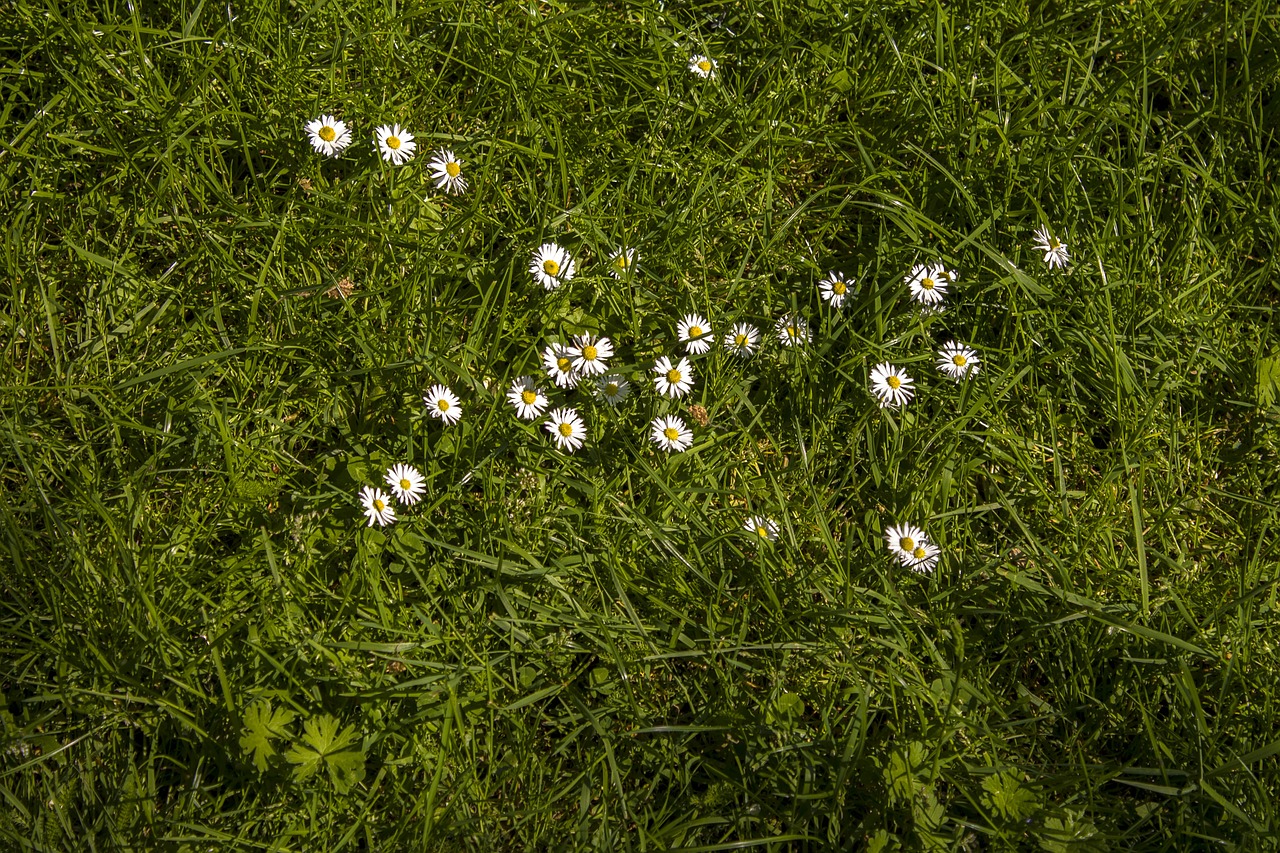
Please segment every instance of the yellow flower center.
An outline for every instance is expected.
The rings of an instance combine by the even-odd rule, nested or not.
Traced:
[[[748,342],[748,335],[740,333],[735,336],[735,344],[739,347],[745,347]]]
[[[552,259],[548,259],[543,262],[542,267],[546,274],[552,276],[557,276],[560,269],[559,263]]]
[[[595,346],[588,345],[582,348],[582,354],[583,358],[589,361],[594,361],[597,357],[598,352]]]
[[[562,372],[569,372],[571,366],[571,362],[569,358],[562,356],[557,359],[557,368]]]
[[[608,383],[605,387],[605,394],[608,396],[613,396],[617,395],[619,388],[618,383]]]
[[[1061,245],[1059,241],[1055,238],[1051,237],[1048,242],[1051,250],[1056,251]]]
[[[689,328],[689,338],[695,338],[699,337],[703,334],[703,330],[700,326],[694,325]]]
[[[617,256],[614,261],[614,266],[620,270],[625,270],[629,264],[629,259],[625,252]]]
[[[924,277],[921,282],[921,286],[926,290],[933,290],[935,287],[935,282],[933,278],[929,277]]]
[[[789,336],[794,338],[798,336],[798,331],[795,326],[787,326],[786,331]]]
[[[402,490],[407,491],[412,488],[412,483],[409,479],[403,478],[399,480],[399,485]]]
[[[835,281],[832,285],[831,289],[834,294],[843,296],[847,291],[846,285],[840,281]]]
[[[535,403],[537,399],[537,395],[534,391],[526,389],[522,392],[521,397],[522,401],[527,405],[531,405]]]
[[[677,384],[681,382],[682,376],[681,371],[674,369],[670,369],[666,375],[667,381],[672,384]]]
[[[376,511],[380,513],[384,511],[386,505],[382,500],[376,499],[372,503],[373,507]]]
[[[769,538],[769,532],[767,528],[762,525],[758,525],[755,530],[758,536],[762,538]]]
[[[664,429],[663,434],[668,441],[675,442],[679,437],[679,431],[672,427],[668,427]]]
[[[886,380],[886,384],[892,389],[898,389],[902,383],[900,379],[896,376],[889,376]]]
[[[912,552],[913,557],[918,560],[924,559],[927,554],[926,550],[922,547],[916,547]]]
[[[710,60],[704,59],[697,63],[697,67],[704,73],[710,73],[712,66]]]
[[[398,150],[401,146],[401,140],[396,136],[388,136],[385,143],[387,147],[393,150]]]
[[[900,548],[905,551],[913,551],[916,545],[914,539],[910,537],[902,537],[900,540]]]
[[[561,436],[568,437],[572,435],[573,431],[573,426],[568,422],[563,422],[558,426],[558,430]]]
[[[450,402],[446,399],[443,398],[439,399],[437,404],[438,408],[441,412],[447,411],[450,407]]]
[[[335,140],[336,136],[336,132],[333,127],[326,125],[320,128],[318,134],[321,139],[326,142],[331,142]]]
[[[952,356],[952,362],[957,366],[962,367],[967,364],[967,360],[965,356],[958,353]]]
[[[458,163],[453,161],[446,163],[445,168],[447,175],[451,178],[456,178],[460,173],[460,167]]]

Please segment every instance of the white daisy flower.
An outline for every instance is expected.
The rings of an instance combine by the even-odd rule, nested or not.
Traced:
[[[385,125],[378,127],[375,132],[376,140],[375,144],[383,160],[398,166],[406,162],[412,158],[416,149],[413,135],[397,124]]]
[[[699,314],[687,314],[681,319],[677,329],[679,341],[685,344],[686,353],[697,355],[707,352],[715,341],[708,321]]]
[[[922,573],[931,572],[935,567],[940,557],[940,548],[931,542],[923,541],[916,544],[909,555],[900,553],[900,561],[915,572]]]
[[[560,285],[572,279],[575,274],[575,265],[569,253],[562,247],[554,243],[545,243],[534,252],[529,269],[534,278],[549,291],[557,289]]]
[[[905,405],[914,394],[913,381],[905,372],[887,363],[881,363],[872,369],[870,376],[873,390],[882,408],[892,405]]]
[[[917,301],[925,305],[934,305],[943,301],[950,279],[950,273],[940,265],[932,265],[916,264],[903,281],[908,285],[912,295]]]
[[[608,375],[600,377],[597,381],[597,389],[603,399],[611,405],[617,406],[629,395],[630,383],[619,375]]]
[[[784,346],[793,347],[802,346],[808,344],[811,338],[809,327],[804,318],[796,315],[788,315],[780,319],[776,326],[777,337]]]
[[[710,78],[714,76],[717,65],[716,61],[700,54],[691,56],[689,61],[688,68],[690,72],[705,79]]]
[[[886,543],[891,553],[901,561],[905,563],[908,559],[912,559],[916,548],[928,544],[928,539],[922,529],[910,524],[904,524],[896,526],[890,526],[885,532]]]
[[[578,384],[579,375],[573,366],[573,361],[569,349],[559,344],[551,344],[544,349],[542,357],[544,366],[550,378],[554,380],[556,385],[563,388],[574,388]]]
[[[351,135],[345,123],[330,115],[322,115],[318,118],[305,124],[305,128],[310,138],[310,143],[316,152],[331,157],[338,157],[345,148],[349,146],[351,141]]]
[[[693,367],[686,358],[681,358],[674,364],[665,356],[658,359],[653,368],[655,375],[655,383],[657,390],[660,394],[674,398],[682,397],[692,388],[694,379]]]
[[[833,271],[820,281],[819,286],[822,298],[834,308],[841,309],[853,283],[840,272]]]
[[[586,436],[584,423],[573,408],[563,407],[552,411],[544,426],[554,439],[556,444],[560,449],[570,452],[574,452],[582,446]]]
[[[610,255],[609,272],[616,279],[621,279],[634,272],[637,259],[635,249],[629,248],[618,248]]]
[[[442,384],[438,384],[431,387],[424,398],[429,414],[442,420],[445,425],[451,425],[457,423],[463,413],[458,399],[449,388]]]
[[[1058,268],[1065,268],[1070,259],[1066,244],[1060,240],[1050,235],[1046,226],[1042,226],[1035,231],[1036,242],[1034,248],[1045,253],[1043,260],[1051,269]]]
[[[568,348],[566,352],[572,360],[574,368],[580,376],[591,376],[605,373],[608,368],[607,361],[614,353],[613,345],[607,337],[594,337],[588,333],[575,338],[575,346]]]
[[[549,404],[548,399],[538,387],[534,378],[530,376],[523,376],[514,380],[507,394],[507,398],[520,418],[527,421],[533,421],[541,416]]]
[[[752,355],[759,346],[760,331],[754,326],[744,322],[740,322],[732,327],[729,333],[722,337],[722,342],[731,354],[744,357]]]
[[[780,528],[777,522],[764,516],[752,516],[745,521],[744,528],[747,532],[752,533],[762,542],[772,542],[777,540]]]
[[[391,491],[401,502],[407,505],[414,505],[425,492],[425,477],[415,468],[406,464],[397,464],[388,470],[385,476],[385,480]]]
[[[461,194],[467,190],[468,184],[466,180],[461,174],[461,164],[451,150],[442,150],[437,152],[435,156],[428,165],[436,182],[437,189],[453,194]]]
[[[376,523],[380,526],[384,526],[396,520],[395,512],[388,495],[376,487],[364,486],[360,493],[360,499],[364,507],[364,513],[368,519],[368,526],[372,526]]]
[[[682,452],[692,445],[692,434],[682,419],[676,416],[662,416],[651,422],[651,439],[659,448],[671,452]]]
[[[954,380],[971,377],[977,373],[980,367],[980,358],[974,349],[953,341],[947,343],[937,353],[937,366],[939,370]]]

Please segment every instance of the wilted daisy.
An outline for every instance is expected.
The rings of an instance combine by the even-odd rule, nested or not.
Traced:
[[[716,61],[703,55],[694,55],[690,58],[688,67],[690,72],[702,78],[713,78],[717,65]]]
[[[692,434],[682,419],[676,416],[662,416],[651,422],[651,439],[659,448],[668,451],[682,452],[692,445]]]
[[[900,559],[902,563],[918,573],[924,573],[932,571],[938,562],[940,551],[939,547],[927,541],[923,541],[916,544],[909,555],[900,553]]]
[[[416,503],[425,491],[425,480],[422,474],[415,468],[406,464],[396,464],[386,472],[385,480],[394,495],[403,503],[407,505],[412,505]]]
[[[686,314],[677,326],[678,340],[685,345],[686,352],[696,355],[706,353],[715,341],[708,321],[699,314]]]
[[[747,532],[754,534],[760,541],[769,542],[777,541],[779,531],[779,526],[777,522],[763,516],[752,516],[745,521],[744,528]]]
[[[777,337],[782,344],[789,347],[803,346],[810,341],[810,332],[809,327],[805,319],[796,315],[788,315],[780,319],[776,325]]]
[[[364,507],[364,513],[368,519],[368,526],[373,526],[376,522],[380,527],[396,521],[396,516],[388,495],[376,487],[364,486],[360,494],[360,499]]]
[[[588,333],[575,338],[575,346],[568,348],[566,352],[572,360],[574,369],[582,376],[591,376],[605,373],[607,369],[607,359],[613,356],[614,350],[612,343],[607,337],[594,337]]]
[[[579,374],[574,368],[569,349],[559,344],[551,344],[544,349],[542,357],[544,366],[550,378],[554,380],[556,385],[563,388],[573,388],[578,384]]]
[[[310,138],[310,143],[317,152],[327,156],[336,157],[340,155],[345,148],[349,146],[351,139],[350,133],[345,123],[330,115],[322,115],[315,120],[306,123],[305,128]]]
[[[686,358],[681,358],[674,364],[665,356],[658,359],[653,368],[655,375],[655,383],[657,390],[660,394],[674,398],[682,397],[691,389],[694,379],[693,367]]]
[[[455,424],[460,418],[462,414],[459,400],[448,387],[438,384],[431,387],[424,399],[430,415],[441,419],[444,424],[449,425]]]
[[[920,528],[910,524],[904,524],[896,526],[890,526],[885,532],[886,543],[891,553],[901,561],[905,563],[908,559],[912,559],[916,548],[929,544],[926,535]]]
[[[391,126],[384,125],[377,128],[375,132],[377,147],[383,160],[398,166],[412,158],[416,149],[413,135],[396,124]]]
[[[611,405],[617,406],[628,396],[630,387],[629,382],[620,376],[616,375],[606,375],[597,380],[597,389],[604,400]]]
[[[947,343],[937,353],[937,366],[939,370],[951,378],[957,381],[963,378],[971,377],[979,371],[980,359],[976,351],[964,345],[953,341]]]
[[[507,398],[521,419],[529,421],[535,420],[542,415],[549,403],[548,399],[537,385],[533,377],[529,376],[523,376],[514,380],[507,394]]]
[[[461,174],[461,164],[451,150],[442,150],[437,152],[433,160],[429,161],[429,167],[436,182],[436,188],[454,194],[460,194],[466,191],[468,187],[467,181]]]
[[[534,253],[529,267],[531,275],[549,291],[554,290],[575,276],[575,265],[569,253],[562,247],[555,243],[544,243]]]
[[[759,330],[751,324],[740,322],[732,327],[729,333],[722,338],[723,345],[735,356],[749,356],[758,348],[760,335]]]
[[[1042,226],[1035,231],[1036,242],[1033,247],[1045,253],[1043,260],[1051,269],[1066,266],[1070,260],[1066,244],[1055,237],[1051,236],[1046,226]]]
[[[839,272],[833,271],[820,281],[819,286],[822,298],[834,308],[839,309],[843,306],[845,299],[849,292],[852,282]]]
[[[873,368],[870,375],[873,390],[876,395],[881,406],[900,405],[906,404],[914,394],[913,381],[904,371],[887,363],[880,363]]]
[[[562,407],[551,412],[545,427],[560,449],[572,452],[580,448],[585,440],[586,432],[583,422],[574,409],[566,407]]]
[[[636,260],[636,250],[631,248],[618,248],[610,255],[609,272],[616,279],[621,279],[634,271]]]
[[[919,264],[914,266],[904,280],[910,289],[912,296],[919,302],[926,305],[934,305],[943,301],[950,279],[950,274],[941,265],[927,265]]]

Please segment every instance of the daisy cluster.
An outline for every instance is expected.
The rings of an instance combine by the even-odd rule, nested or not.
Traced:
[[[341,156],[352,143],[352,133],[347,123],[327,114],[305,123],[304,128],[313,149],[319,154],[334,158]],[[380,125],[374,131],[373,146],[382,160],[394,166],[400,166],[413,159],[417,151],[417,142],[414,135],[398,124]],[[460,195],[468,189],[468,182],[462,174],[462,163],[451,150],[441,149],[435,153],[428,165],[438,190]]]

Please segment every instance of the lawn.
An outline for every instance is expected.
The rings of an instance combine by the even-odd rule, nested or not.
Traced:
[[[675,2],[13,2],[0,11],[0,189],[4,271],[0,304],[0,841],[10,850],[1134,850],[1266,850],[1280,843],[1280,342],[1279,325],[1280,10],[1271,2]],[[558,387],[542,361],[610,340],[608,368],[630,391],[615,405],[579,365]],[[542,420],[521,419],[507,392],[528,375]],[[400,166],[382,158],[374,134],[391,135],[417,148]],[[445,150],[467,188],[453,193],[430,165]],[[403,463],[423,479],[407,499],[384,476]],[[324,116],[337,148],[313,145],[307,124]],[[965,369],[956,368],[938,352],[953,341],[969,347]],[[1039,228],[1063,245],[1070,260],[1035,247]],[[759,331],[750,352],[734,352],[740,323]],[[828,300],[833,272],[845,277],[844,299]],[[883,364],[909,382],[885,391]]]

